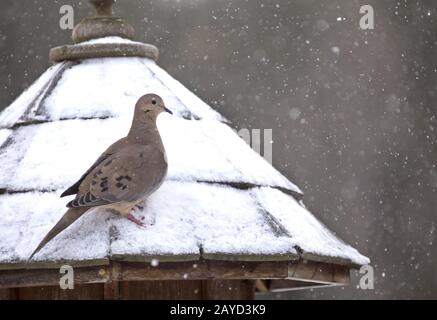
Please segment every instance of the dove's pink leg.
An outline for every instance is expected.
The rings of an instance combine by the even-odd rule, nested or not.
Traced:
[[[135,217],[130,213],[126,216],[127,218],[128,219],[138,225],[144,227],[145,225],[144,223]]]

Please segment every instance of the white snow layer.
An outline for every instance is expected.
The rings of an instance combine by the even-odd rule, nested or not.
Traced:
[[[104,58],[83,60],[77,65],[65,70],[57,86],[45,101],[44,105],[50,119],[55,120],[62,118],[93,117],[101,117],[130,115],[137,100],[144,94],[153,93],[160,95],[169,109],[173,111],[175,115],[187,118],[198,118],[223,120],[223,117],[198,98],[184,87],[177,81],[173,79],[153,61],[146,58],[118,57],[120,58]]]
[[[65,206],[66,200],[60,198],[54,193],[29,192],[25,193],[0,195],[0,263],[6,263],[26,260],[45,235],[56,223],[60,219],[67,209]],[[109,215],[101,211],[101,214],[86,214],[63,232],[53,241],[48,244],[42,253],[34,259],[39,260],[44,259],[57,260],[61,259],[78,260],[85,260],[103,258],[107,255],[109,240],[107,219]]]
[[[306,252],[322,258],[341,258],[356,264],[367,264],[369,260],[334,236],[307,211],[303,208],[291,197],[275,189],[263,188],[248,190],[237,190],[227,186],[189,182],[166,181],[147,201],[144,211],[136,214],[138,217],[145,216],[147,221],[153,221],[146,227],[140,227],[125,218],[118,216],[99,208],[84,215],[46,246],[34,259],[39,260],[58,260],[67,259],[76,260],[103,259],[109,255],[118,256],[140,256],[150,260],[162,256],[190,255],[195,260],[200,254],[200,246],[205,255],[223,254],[228,255],[257,255],[265,257],[270,255],[293,256],[297,255],[294,246],[298,245]],[[0,195],[0,263],[25,261],[41,240],[66,211],[65,203],[69,200],[58,198],[59,191],[55,193],[37,193],[39,192]],[[266,221],[262,208],[274,216],[289,234],[277,234]]]
[[[117,86],[123,85],[127,92],[138,92],[137,98],[148,91],[160,94],[169,108],[174,112],[181,111],[188,109],[200,118],[211,119],[224,120],[224,118],[189,90],[182,84],[157,65],[153,60],[145,58],[126,58],[122,59],[116,58],[108,58],[104,60],[106,72],[100,74],[108,78],[116,72]],[[142,43],[119,37],[112,36],[94,39],[81,43],[78,45],[101,44],[144,44]],[[91,64],[86,69],[86,74],[93,75],[92,65],[98,63],[99,59],[90,59],[84,62]],[[81,78],[74,83],[81,84],[83,80],[83,70],[80,70]],[[148,70],[145,70],[139,63],[146,65]],[[120,81],[120,75],[125,81]],[[121,108],[119,103],[115,108]],[[124,70],[118,70],[121,66]],[[147,77],[143,76],[147,73]],[[92,82],[92,79],[87,80]],[[152,85],[151,81],[155,82]],[[64,76],[71,76],[69,74]]]
[[[26,126],[16,129],[13,135],[13,143],[0,152],[0,161],[2,168],[0,172],[0,188],[6,188],[10,190],[37,190],[44,191],[65,188],[74,183],[109,145],[127,134],[131,120],[124,117],[117,118],[82,120],[66,120]],[[161,114],[158,118],[158,128],[161,133],[169,163],[168,178],[174,180],[229,182],[240,182],[266,186],[276,186],[300,192],[298,188],[289,181],[253,150],[226,125],[218,121],[208,120],[190,121],[166,114]]]
[[[46,71],[27,89],[10,105],[4,110],[0,114],[0,128],[4,128],[9,127],[17,123],[20,118],[25,112],[26,110],[33,101],[38,98],[38,93],[46,88],[52,78],[62,65],[62,62],[51,67]]]
[[[12,131],[13,130],[5,129],[0,129],[0,148],[2,145],[8,138],[11,135]]]
[[[203,253],[250,254],[279,254],[295,253],[289,238],[274,236],[262,219],[253,200],[247,191],[236,190],[230,187],[208,184],[167,181],[159,190],[148,199],[144,214],[155,218],[155,224],[144,229],[136,226],[125,218],[115,219],[111,221],[118,231],[118,239],[111,244],[111,253],[115,255],[139,255],[143,256],[164,255],[199,254],[199,246],[203,248]]]
[[[138,44],[145,45],[141,42],[139,42],[124,38],[115,36],[110,36],[106,37],[98,38],[82,42],[76,45],[80,45],[99,44]]]
[[[360,254],[357,250],[346,244],[335,236],[308,211],[297,202],[294,198],[289,196],[278,190],[270,188],[258,188],[253,191],[263,208],[277,219],[290,233],[296,245],[303,249],[304,252],[313,254],[319,256],[335,258],[342,258],[359,265],[364,265],[370,262],[368,258]]]

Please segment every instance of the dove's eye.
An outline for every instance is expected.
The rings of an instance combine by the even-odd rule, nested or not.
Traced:
[[[152,101],[152,104],[156,105],[154,104],[156,104],[156,100],[154,98]]]

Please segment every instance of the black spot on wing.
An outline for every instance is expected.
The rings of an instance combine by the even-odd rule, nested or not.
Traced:
[[[111,155],[109,154],[105,154],[101,156],[96,160],[96,161],[81,177],[77,182],[62,193],[61,196],[62,197],[69,195],[75,194],[79,191],[79,187],[80,185],[83,181],[91,172],[94,168],[95,168],[106,159]]]
[[[129,175],[125,175],[123,176],[118,176],[115,180],[119,182],[122,182],[123,178],[124,179],[128,181],[132,181],[132,179]]]
[[[100,168],[93,176],[95,178],[97,178],[100,174],[101,176],[102,172]]]

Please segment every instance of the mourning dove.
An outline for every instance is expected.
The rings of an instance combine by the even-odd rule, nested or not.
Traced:
[[[49,232],[30,256],[28,261],[50,241],[61,232],[86,212],[97,207],[104,208],[114,211],[134,222],[141,225],[143,223],[132,215],[132,210],[142,209],[142,204],[146,198],[160,187],[167,173],[167,160],[165,150],[156,125],[156,120],[159,114],[165,111],[171,113],[165,106],[162,99],[158,95],[148,94],[141,97],[136,103],[132,125],[127,136],[117,141],[108,148],[82,176],[76,183],[62,193],[61,197],[76,194],[76,198],[67,203],[68,210],[60,220]]]

